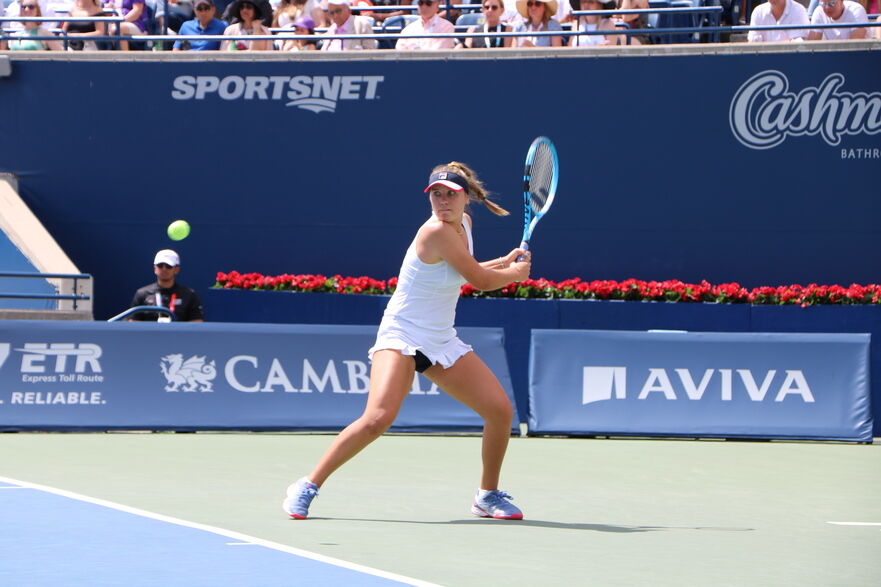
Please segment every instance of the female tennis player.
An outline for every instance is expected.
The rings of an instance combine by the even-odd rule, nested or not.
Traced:
[[[474,257],[470,215],[465,212],[469,202],[483,203],[495,215],[508,215],[507,211],[488,199],[486,190],[473,170],[459,162],[435,167],[427,185],[432,215],[419,229],[403,260],[397,288],[389,302],[379,328],[376,341],[368,353],[372,362],[369,393],[363,414],[339,434],[310,474],[289,486],[283,508],[293,519],[305,519],[312,501],[327,478],[338,468],[383,434],[393,423],[418,371],[447,393],[477,412],[484,420],[480,487],[470,510],[475,516],[522,520],[522,512],[510,502],[511,496],[498,489],[501,468],[511,431],[513,408],[497,378],[471,348],[459,339],[454,328],[454,317],[461,286],[467,282],[481,290],[497,289],[511,282],[528,279],[530,269],[530,253],[519,248],[491,261],[477,262]]]

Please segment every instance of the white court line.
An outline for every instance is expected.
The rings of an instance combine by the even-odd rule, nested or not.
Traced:
[[[250,543],[343,568],[419,587],[441,587],[436,584],[357,564],[282,544],[220,528],[184,520],[132,507],[101,499],[90,497],[61,489],[0,476],[0,482],[19,485],[23,488],[34,489],[144,517],[189,528],[198,529],[234,539],[243,543]]]
[[[854,526],[881,526],[881,522],[844,522],[830,521],[826,523],[835,525]]]

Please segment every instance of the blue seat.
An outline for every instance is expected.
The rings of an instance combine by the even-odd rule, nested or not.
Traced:
[[[398,15],[387,18],[383,23],[381,30],[382,34],[398,34],[409,24],[420,17],[414,14],[408,14],[406,15]],[[395,41],[392,39],[381,39],[378,44],[378,48],[383,49],[393,49],[395,46]]]
[[[653,13],[648,16],[648,26],[653,29],[665,28],[669,27],[669,15]],[[649,8],[670,8],[670,0],[649,0]],[[669,43],[669,35],[663,34],[651,35],[653,44],[665,44]]]
[[[460,15],[457,19],[455,23],[457,30],[467,30],[468,27],[476,25],[483,25],[485,21],[485,16],[481,13],[466,13]]]

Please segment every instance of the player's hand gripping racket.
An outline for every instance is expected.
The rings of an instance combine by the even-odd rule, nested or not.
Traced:
[[[537,137],[532,143],[527,154],[524,172],[524,202],[525,206],[524,229],[520,248],[528,251],[530,238],[538,222],[546,213],[552,205],[557,186],[559,174],[559,166],[557,153],[552,141],[546,137]],[[520,256],[517,261],[522,261],[525,256]]]

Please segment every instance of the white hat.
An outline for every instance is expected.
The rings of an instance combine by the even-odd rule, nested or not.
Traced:
[[[546,9],[550,18],[555,15],[558,7],[556,0],[538,0],[546,4]],[[527,8],[527,0],[517,0],[516,5],[517,9],[521,16],[527,19],[529,18]]]
[[[329,5],[333,4],[334,5],[342,5],[349,6],[351,5],[350,0],[327,0],[327,4]]]
[[[168,249],[157,251],[154,260],[154,265],[159,265],[160,263],[164,263],[174,267],[180,265],[180,257],[175,251]]]

